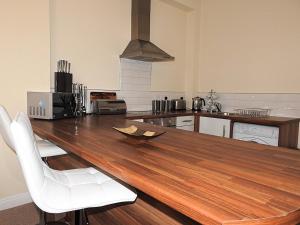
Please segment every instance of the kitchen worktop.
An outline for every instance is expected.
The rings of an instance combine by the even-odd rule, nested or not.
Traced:
[[[200,113],[196,113],[196,115],[210,117],[218,118],[229,119],[236,122],[240,122],[257,124],[274,126],[278,126],[284,124],[292,122],[300,122],[300,118],[282,117],[273,116],[263,117],[254,117],[236,114],[234,113],[229,113],[227,116],[226,113],[214,113],[202,112],[198,112]]]
[[[137,111],[127,112],[126,117],[126,118],[131,119],[144,119],[157,118],[174,117],[183,116],[187,116],[194,115],[194,112],[191,110],[185,110],[181,111],[177,111],[167,112],[155,113],[151,111],[143,111],[135,112]]]
[[[286,123],[295,122],[300,122],[300,118],[282,117],[271,116],[265,117],[253,117],[245,116],[234,113],[214,112],[212,113],[201,111],[196,112],[191,110],[186,110],[182,111],[167,112],[159,113],[154,113],[151,111],[132,112],[128,112],[126,117],[130,119],[136,119],[157,118],[168,117],[187,116],[191,115],[217,118],[228,119],[236,122],[240,122],[258,124],[274,126],[278,126]]]
[[[234,123],[238,122],[242,123],[246,123],[259,125],[279,127],[279,135],[278,146],[286,147],[294,149],[298,149],[298,142],[299,124],[300,120],[299,118],[281,117],[272,116],[264,117],[253,117],[241,115],[234,113],[230,113],[218,112],[212,113],[201,111],[195,112],[191,110],[187,110],[185,111],[181,111],[161,113],[153,113],[152,111],[142,112],[130,112],[126,115],[128,119],[144,119],[155,118],[168,117],[187,116],[194,115],[195,119],[194,126],[194,131],[199,133],[200,125],[200,117],[209,117],[222,119],[226,119],[230,120],[230,137],[233,138],[233,131]]]
[[[67,151],[71,152],[126,183],[140,190],[176,210],[202,224],[217,225],[217,224],[246,225],[297,224],[300,220],[300,152],[287,149],[263,145],[179,130],[130,121],[124,116],[88,116],[84,118],[52,121],[32,120],[33,129],[36,134],[53,142]],[[118,132],[114,131],[112,127],[126,127],[133,124],[145,130],[166,131],[163,135],[152,140],[142,142],[127,138]]]

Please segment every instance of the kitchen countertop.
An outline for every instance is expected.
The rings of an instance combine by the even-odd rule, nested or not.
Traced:
[[[188,116],[195,115],[194,131],[199,133],[200,125],[200,117],[209,117],[222,119],[226,119],[230,120],[230,137],[233,137],[233,133],[234,123],[236,122],[253,124],[267,126],[273,126],[279,128],[279,136],[278,145],[282,147],[286,147],[294,149],[298,149],[298,142],[299,124],[300,120],[299,118],[281,117],[272,116],[264,117],[255,117],[245,116],[234,113],[223,113],[225,112],[217,113],[211,113],[202,111],[198,112],[195,112],[191,110],[187,110],[185,111],[181,111],[161,113],[152,113],[152,111],[144,112],[130,112],[126,115],[128,119],[145,119],[154,118],[169,117],[184,116]]]
[[[292,122],[300,122],[300,118],[282,117],[273,116],[263,117],[253,117],[240,115],[232,113],[231,113],[228,115],[224,115],[224,113],[214,113],[202,112],[198,112],[200,113],[196,113],[196,115],[210,117],[221,118],[225,119],[229,119],[235,122],[240,122],[257,124],[274,126],[278,126],[284,124]]]
[[[195,112],[191,110],[186,110],[184,111],[167,112],[163,113],[153,113],[152,111],[136,112],[128,112],[126,116],[129,119],[139,119],[158,118],[167,117],[188,116],[193,115],[200,116],[217,118],[228,119],[233,121],[234,122],[240,122],[257,124],[275,126],[280,126],[280,125],[292,122],[300,122],[300,118],[282,117],[271,116],[267,117],[252,117],[240,115],[233,113],[229,113],[229,115],[224,115],[224,113],[218,113],[200,112]]]
[[[172,117],[183,116],[187,116],[194,115],[194,112],[191,110],[186,110],[182,111],[167,112],[159,113],[154,113],[151,111],[128,112],[127,111],[126,118],[131,119],[143,119],[160,118]]]
[[[52,121],[32,120],[33,129],[36,134],[51,141],[64,149],[77,155],[110,174],[151,196],[200,223],[212,225],[223,224],[229,225],[284,224],[297,224],[300,220],[300,152],[287,149],[256,144],[191,132],[130,121],[124,116],[88,116],[84,118]],[[113,126],[125,127],[133,124],[147,130],[162,130],[168,132],[152,140],[143,142],[127,138],[112,129]]]

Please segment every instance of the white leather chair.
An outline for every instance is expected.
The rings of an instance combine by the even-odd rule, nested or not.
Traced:
[[[77,169],[73,170],[59,171],[51,169],[42,161],[38,151],[38,147],[30,124],[26,121],[28,119],[25,113],[19,113],[11,125],[11,131],[15,145],[16,152],[18,156],[28,189],[35,204],[43,211],[49,213],[60,213],[64,212],[75,211],[75,224],[83,224],[81,218],[82,215],[80,210],[93,207],[99,207],[122,202],[132,202],[136,200],[137,194],[106,175],[93,168]],[[41,224],[44,222],[42,217]]]
[[[12,139],[11,141],[10,127],[11,121],[12,121],[7,111],[4,107],[0,105],[0,132],[5,142],[10,148],[14,150],[15,149]],[[36,141],[40,154],[42,158],[47,158],[47,157],[63,155],[67,154],[67,152],[50,142],[46,140],[41,139]],[[30,121],[28,118],[28,122],[30,123]]]

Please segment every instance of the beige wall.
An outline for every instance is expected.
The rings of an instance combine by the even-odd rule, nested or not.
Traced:
[[[11,0],[9,1],[1,1],[0,14],[0,25],[1,29],[0,44],[0,103],[7,108],[12,118],[19,111],[26,111],[26,94],[27,90],[37,90],[48,91],[50,82],[49,72],[50,68],[49,25],[48,1],[44,0]],[[0,199],[4,197],[27,191],[26,190],[23,177],[16,156],[4,143],[0,136]]]
[[[185,59],[186,55],[187,42],[186,38],[187,26],[187,17],[189,10],[176,5],[173,5],[168,2],[164,2],[160,0],[152,0],[151,19],[151,41],[169,54],[175,57],[175,61],[154,63],[152,65],[152,75],[151,79],[152,83],[152,90],[175,91],[184,91],[185,87],[183,84],[185,79],[186,63]]]
[[[119,79],[120,63],[119,56],[123,51],[129,42],[130,38],[130,18],[131,14],[130,7],[131,0],[89,0],[85,1],[79,0],[51,0],[51,9],[51,75],[55,71],[57,60],[64,58],[68,60],[72,63],[72,71],[74,75],[73,81],[83,83],[92,89],[98,88],[105,89],[119,89]],[[51,87],[54,84],[52,75]]]
[[[91,0],[85,1],[75,0],[51,0],[51,75],[55,71],[57,60],[64,58],[72,62],[72,70],[74,74],[74,81],[84,83],[91,89],[119,90],[120,86],[119,74],[120,72],[120,63],[119,56],[123,51],[129,42],[131,37],[131,0]],[[151,38],[153,42],[176,58],[175,62],[157,63],[153,63],[152,84],[152,90],[169,91],[185,91],[186,68],[190,68],[189,63],[186,59],[187,43],[187,18],[192,9],[190,5],[186,6],[179,2],[186,2],[179,0],[152,0],[151,29]],[[51,80],[52,88],[53,86],[53,74]],[[192,2],[191,0],[186,3]]]
[[[201,56],[199,66],[199,83],[198,91],[207,91],[212,88],[219,92],[229,92],[233,93],[237,92],[276,93],[299,93],[300,91],[300,24],[300,0],[251,0],[247,1],[235,0],[202,0],[201,13],[201,43],[200,52]]]

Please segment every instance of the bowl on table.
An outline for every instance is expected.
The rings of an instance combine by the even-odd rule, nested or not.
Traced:
[[[134,125],[130,125],[132,126],[121,128],[114,127],[112,128],[119,132],[128,137],[145,140],[152,139],[161,135],[167,132],[163,131],[154,131],[144,130],[139,128]]]

